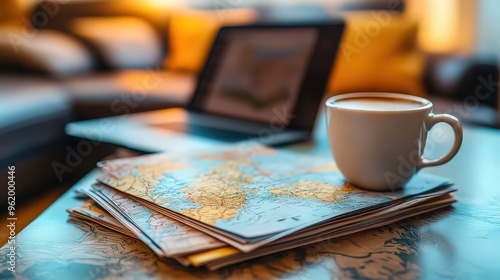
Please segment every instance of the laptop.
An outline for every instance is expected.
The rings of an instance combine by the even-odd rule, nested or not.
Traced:
[[[187,141],[225,143],[253,140],[265,145],[275,146],[310,140],[312,136],[317,113],[321,103],[339,45],[344,27],[343,20],[332,20],[328,22],[291,24],[287,23],[257,24],[222,27],[217,35],[197,83],[196,89],[186,109],[177,108],[87,121],[74,122],[67,125],[66,132],[72,136],[110,143],[146,152],[156,152],[168,150]],[[102,123],[108,123],[109,129],[102,129]]]

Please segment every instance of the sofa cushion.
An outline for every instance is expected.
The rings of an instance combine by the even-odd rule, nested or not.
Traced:
[[[430,55],[427,59],[427,63],[423,81],[427,91],[432,95],[445,97],[463,102],[465,105],[475,107],[481,104],[500,110],[498,83],[498,79],[500,71],[496,57],[480,56],[472,56]]]
[[[145,20],[135,17],[84,17],[73,19],[70,23],[69,32],[80,38],[95,51],[97,56],[101,59],[105,67],[115,69],[142,69],[155,67],[160,64],[164,56],[164,47],[160,36],[152,25]]]
[[[252,9],[205,10],[197,10],[185,8],[173,10],[170,16],[169,31],[169,53],[165,60],[165,64],[166,68],[170,69],[194,72],[199,72],[203,67],[210,48],[217,33],[221,26],[228,25],[249,23],[255,21],[258,17],[258,13]]]
[[[84,45],[74,38],[61,32],[50,30],[28,30],[28,28],[0,28],[0,68],[6,69],[19,68],[23,70],[47,74],[56,77],[84,73],[92,71],[95,65],[95,61],[90,51]]]
[[[346,21],[346,27],[331,76],[328,88],[329,92],[333,94],[364,91],[375,91],[396,92],[424,96],[425,92],[421,82],[423,77],[424,57],[417,47],[416,41],[417,35],[417,25],[408,15],[382,10],[367,12],[354,12],[344,13]]]

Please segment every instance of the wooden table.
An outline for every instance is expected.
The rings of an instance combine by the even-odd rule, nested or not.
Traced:
[[[391,278],[402,279],[419,277],[429,279],[443,278],[452,279],[500,279],[500,130],[467,126],[464,129],[464,140],[462,148],[456,157],[448,164],[424,171],[452,178],[460,191],[456,194],[458,202],[452,207],[379,228],[268,256],[213,272],[201,269],[185,268],[173,261],[159,259],[141,242],[102,228],[68,222],[67,208],[81,205],[82,201],[75,198],[72,190],[67,192],[16,237],[16,274],[8,271],[9,247],[5,246],[1,249],[0,280],[15,276],[22,279],[75,279],[116,278],[137,279],[226,278],[230,279],[263,278],[325,279],[338,278]],[[323,156],[330,156],[324,124],[319,124],[315,143],[295,145],[293,149],[301,152]],[[443,152],[451,140],[449,130],[438,129],[430,135],[432,141],[441,143],[434,153]],[[91,184],[99,173],[94,170],[72,188]]]

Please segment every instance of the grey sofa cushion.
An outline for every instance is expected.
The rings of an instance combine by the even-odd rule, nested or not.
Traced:
[[[77,40],[70,36],[60,32],[46,29],[42,30],[30,30],[27,28],[2,28],[0,31],[0,68],[20,68],[23,70],[42,73],[57,77],[84,73],[92,71],[95,67],[95,60],[90,50]]]
[[[153,68],[162,63],[165,53],[161,39],[158,33],[152,25],[146,20],[136,17],[84,17],[71,20],[68,31],[79,38],[92,48],[101,59],[104,66],[113,69],[140,69]]]

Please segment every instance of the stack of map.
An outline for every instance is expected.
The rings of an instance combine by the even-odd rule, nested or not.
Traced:
[[[455,201],[452,193],[456,190],[447,179],[421,173],[414,177],[402,190],[390,192],[373,192],[359,189],[347,183],[331,159],[308,156],[286,150],[279,150],[258,146],[219,148],[209,151],[160,154],[104,161],[97,164],[106,175],[102,177],[90,188],[83,190],[91,199],[85,205],[68,210],[72,217],[93,222],[141,240],[160,257],[173,258],[187,266],[205,267],[211,270],[266,255],[392,223],[413,216],[448,206]]]

